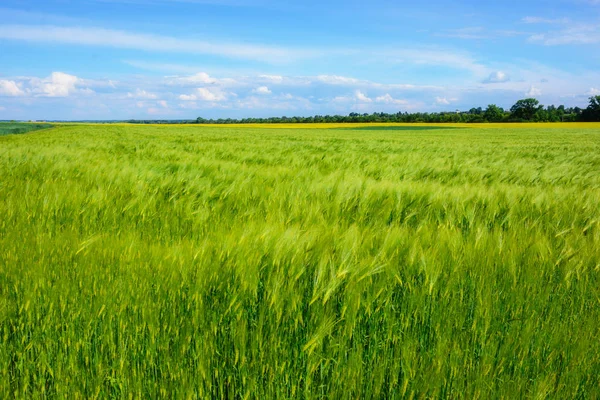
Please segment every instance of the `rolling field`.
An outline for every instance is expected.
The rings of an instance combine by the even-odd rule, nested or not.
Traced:
[[[476,126],[328,127],[67,125],[44,131],[0,137],[0,398],[299,398],[366,399],[375,398],[525,398],[596,399],[600,395],[600,124]]]

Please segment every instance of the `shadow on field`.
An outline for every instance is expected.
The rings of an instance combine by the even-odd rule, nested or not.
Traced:
[[[55,125],[47,124],[41,124],[19,123],[0,123],[0,136],[4,135],[15,134],[21,134],[39,130],[53,128]]]

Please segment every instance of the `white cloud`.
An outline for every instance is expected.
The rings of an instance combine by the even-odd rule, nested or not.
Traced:
[[[261,95],[268,95],[272,93],[270,89],[266,86],[261,86],[251,91],[254,93]]]
[[[214,84],[218,82],[215,78],[213,78],[205,72],[199,72],[193,75],[181,77],[174,77],[172,80],[173,83],[191,84],[195,85],[202,84]]]
[[[358,89],[355,93],[355,98],[358,102],[367,103],[371,103],[373,100],[359,90]]]
[[[74,27],[65,27],[49,25],[1,25],[0,30],[0,38],[5,39],[44,43],[57,43],[132,49],[160,52],[172,52],[192,54],[206,54],[234,58],[248,59],[278,63],[285,62],[295,59],[316,56],[322,53],[309,50],[299,49],[290,49],[261,45],[219,43],[157,35],[98,28]]]
[[[542,95],[542,91],[540,89],[533,86],[531,86],[529,90],[524,94],[529,97],[534,97]]]
[[[157,99],[158,97],[157,95],[138,88],[134,93],[128,92],[127,95],[128,98],[143,99],[149,100],[153,99]]]
[[[323,83],[333,85],[351,85],[361,83],[358,79],[340,76],[334,75],[320,75],[316,77],[316,81]]]
[[[197,88],[194,93],[189,95],[183,94],[178,97],[180,100],[187,101],[198,101],[215,102],[219,102],[227,100],[228,96],[218,88]]]
[[[350,103],[365,104],[372,103],[373,99],[369,98],[366,94],[359,90],[356,90],[352,96],[338,96],[333,98],[333,102],[338,103]]]
[[[267,81],[274,84],[280,84],[282,83],[284,79],[283,76],[277,75],[259,75],[259,78]]]
[[[217,89],[199,88],[196,90],[196,94],[199,100],[217,102],[226,100],[227,96],[221,91]]]
[[[53,72],[50,77],[44,79],[34,78],[30,79],[31,92],[38,96],[47,97],[66,97],[75,92],[77,92],[77,86],[83,84],[83,81],[76,76],[60,72]]]
[[[600,89],[594,88],[590,88],[590,89],[586,94],[586,95],[595,96],[600,95]]]
[[[7,80],[0,80],[0,96],[22,96],[25,94],[23,90],[19,87],[15,81]]]
[[[488,84],[489,83],[501,83],[508,82],[510,79],[508,75],[505,72],[501,71],[495,71],[490,74],[488,78],[485,79],[482,83]]]
[[[45,78],[6,76],[1,79],[13,82],[22,93],[21,97],[0,97],[0,104],[11,110],[10,118],[29,119],[58,118],[70,119],[103,118],[143,118],[148,109],[161,110],[161,114],[182,117],[194,115],[194,110],[203,110],[200,114],[205,117],[238,117],[254,115],[292,115],[282,110],[295,110],[294,115],[345,113],[352,111],[368,112],[397,110],[434,111],[444,109],[467,109],[474,105],[484,105],[489,99],[503,107],[509,106],[534,86],[535,95],[546,104],[564,104],[570,106],[584,106],[586,102],[584,94],[599,90],[600,71],[564,71],[533,62],[522,61],[517,64],[502,63],[487,68],[486,74],[479,78],[475,75],[448,82],[441,86],[369,81],[338,75],[302,76],[286,75],[270,80],[259,74],[249,75],[244,71],[224,70],[231,78],[209,71],[182,76],[131,75],[119,77],[118,85],[105,80],[93,80],[57,73]],[[39,101],[35,97],[69,95],[65,100]],[[269,96],[261,95],[255,90],[263,86],[272,92]],[[485,80],[507,82],[500,84],[481,84]],[[260,113],[244,113],[245,109],[261,109]]]
[[[405,105],[409,103],[406,100],[398,99],[393,98],[389,93],[385,93],[387,94],[377,97],[376,96],[375,102],[380,103],[386,104]]]

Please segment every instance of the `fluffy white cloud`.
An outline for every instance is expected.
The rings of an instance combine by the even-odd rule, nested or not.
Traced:
[[[586,106],[586,95],[599,95],[600,74],[596,71],[578,72],[564,71],[532,62],[517,65],[503,64],[501,69],[488,67],[484,75],[475,74],[465,81],[451,82],[444,86],[430,86],[388,82],[383,83],[333,75],[305,76],[249,75],[241,72],[230,79],[217,74],[195,73],[188,76],[142,76],[120,77],[118,84],[105,80],[94,80],[58,72],[46,77],[5,76],[0,81],[0,104],[11,111],[10,118],[29,119],[142,118],[150,108],[161,115],[182,118],[195,115],[194,110],[203,110],[199,115],[206,117],[237,117],[251,115],[241,110],[260,109],[262,115],[291,115],[292,109],[295,115],[346,113],[351,111],[372,112],[397,110],[432,111],[451,109],[467,109],[473,106],[484,105],[487,97],[503,107],[510,106],[516,98],[522,98],[523,94],[543,100],[544,104],[561,104],[565,102],[570,106]],[[506,83],[485,85],[481,82],[486,80]],[[50,102],[36,97],[59,97]]]
[[[352,96],[338,96],[333,98],[333,102],[338,103],[348,103],[365,104],[372,103],[374,100],[370,98],[364,93],[360,90],[356,90]]]
[[[153,99],[157,99],[158,97],[157,95],[138,88],[135,92],[128,92],[127,95],[128,98],[143,99],[149,100]]]
[[[53,72],[50,77],[44,78],[29,78],[19,84],[15,81],[11,80],[0,80],[0,95],[7,96],[20,96],[33,95],[45,97],[65,97],[74,92],[79,91],[85,94],[90,94],[94,92],[89,88],[79,89],[76,87],[83,83],[78,77],[60,72]],[[20,88],[24,83],[27,87],[24,89]]]
[[[0,80],[0,96],[22,96],[25,94],[23,90],[19,87],[15,81],[7,80]]]
[[[203,84],[213,84],[217,83],[217,80],[204,72],[200,72],[190,76],[178,77],[173,78],[173,83],[190,84],[196,85]]]
[[[358,102],[367,103],[371,103],[373,100],[359,90],[358,89],[355,93],[355,98]]]
[[[490,83],[499,83],[508,82],[510,79],[508,75],[504,72],[502,71],[495,71],[490,74],[489,77],[482,82],[487,84]]]
[[[270,89],[266,86],[261,86],[253,90],[253,94],[254,93],[262,95],[268,95],[272,93]]]
[[[82,80],[76,76],[67,74],[62,72],[53,72],[50,77],[44,78],[46,79],[32,78],[30,81],[31,92],[37,96],[46,97],[66,97],[78,91],[78,86],[83,84]],[[91,89],[87,89],[88,95]]]
[[[221,89],[217,88],[206,88],[197,88],[194,93],[187,95],[183,94],[178,97],[180,100],[187,101],[197,101],[218,102],[227,100],[227,96]]]
[[[398,99],[393,98],[388,92],[384,95],[376,97],[375,102],[384,104],[388,104],[393,105],[391,104],[400,105],[405,105],[409,103],[406,100]]]
[[[533,86],[531,86],[529,90],[524,94],[529,97],[534,97],[542,95],[542,91],[540,89]]]

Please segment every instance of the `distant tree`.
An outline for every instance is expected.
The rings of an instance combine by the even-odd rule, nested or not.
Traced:
[[[532,120],[536,122],[547,122],[550,120],[549,117],[550,115],[548,111],[543,109],[543,107],[540,107],[535,113],[531,119]]]
[[[583,119],[587,121],[600,121],[600,95],[596,95],[598,96],[593,96],[589,98],[589,104],[587,108],[583,112]]]
[[[533,120],[536,113],[544,107],[540,105],[538,100],[533,98],[528,98],[517,101],[510,109],[512,118],[524,120]]]
[[[489,122],[499,122],[503,120],[504,116],[504,110],[500,107],[499,107],[494,104],[489,104],[484,113],[484,119],[488,121]]]
[[[444,112],[416,112],[412,113],[404,112],[389,113],[385,112],[362,113],[352,112],[347,115],[326,115],[256,118],[231,119],[233,118],[206,119],[199,116],[196,120],[130,120],[126,122],[138,124],[156,123],[207,124],[258,123],[276,124],[281,123],[347,123],[351,122],[360,123],[389,122],[414,123],[469,123],[492,122],[520,122],[524,121],[553,122],[600,121],[600,96],[592,96],[588,108],[571,107],[567,108],[563,105],[558,106],[550,105],[546,108],[539,104],[538,100],[530,98],[520,100],[510,109],[510,113],[492,103],[483,111],[481,107],[472,108],[468,111]]]

